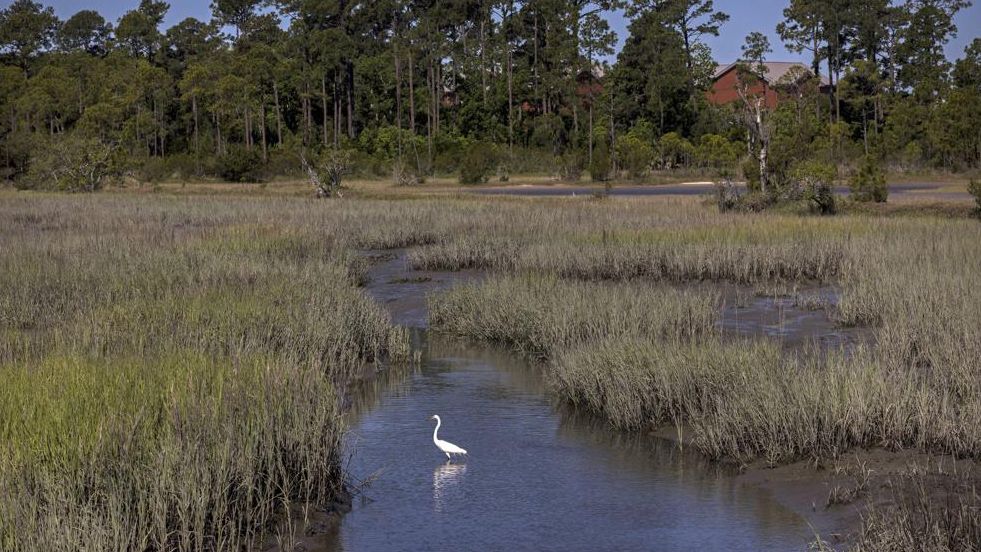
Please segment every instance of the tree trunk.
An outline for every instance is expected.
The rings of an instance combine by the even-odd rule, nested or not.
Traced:
[[[540,99],[543,107],[545,106],[545,100],[542,96],[540,89],[540,86],[538,70],[538,14],[536,13],[534,17],[533,36],[533,74],[534,80],[535,96]],[[547,107],[545,111],[547,114]]]
[[[216,152],[218,156],[222,156],[222,139],[220,121],[220,117],[215,112],[214,117],[216,132]]]
[[[302,140],[304,145],[309,145],[309,97],[305,93],[301,98],[301,108],[303,117],[302,124],[303,129],[302,136],[303,136]]]
[[[614,113],[614,91],[613,84],[611,81],[610,86],[610,111],[609,115],[610,125],[610,135],[611,143],[610,147],[611,165],[611,177],[615,178],[618,172],[617,167],[616,142],[616,135]]]
[[[333,144],[335,149],[339,147],[339,140],[342,126],[341,119],[342,110],[341,99],[339,93],[339,89],[336,77],[335,76],[333,94],[334,123],[333,136]]]
[[[430,56],[429,64],[427,71],[427,86],[429,93],[429,105],[427,109],[428,113],[427,120],[427,132],[428,160],[432,168],[433,154],[434,115],[435,97],[433,80],[433,69],[432,60]]]
[[[397,138],[397,149],[399,170],[401,170],[403,159],[402,136],[402,124],[403,114],[401,89],[402,91],[402,82],[401,61],[399,55],[398,49],[396,48],[397,42],[393,39],[393,56],[395,75],[396,116]]]
[[[354,114],[354,97],[353,93],[354,89],[354,68],[353,63],[348,62],[347,65],[346,93],[347,99],[347,128],[348,138],[353,140],[355,137]]]
[[[328,109],[327,104],[326,81],[326,75],[323,75],[321,80],[322,88],[321,92],[322,98],[322,113],[323,121],[322,142],[325,147],[328,143]]]
[[[480,37],[479,41],[480,53],[480,67],[482,87],[482,95],[483,105],[486,107],[488,103],[488,94],[487,77],[485,57],[486,43],[485,38],[486,20],[482,17],[480,24]]]
[[[410,45],[408,59],[408,74],[409,96],[409,128],[413,134],[415,134],[416,128],[415,120],[414,89],[414,66],[413,61],[414,55]]]
[[[396,111],[396,128],[400,131],[402,127],[403,112],[402,107],[402,94],[401,96],[402,83],[401,62],[396,48],[393,57],[395,77],[395,89]],[[393,50],[394,48],[394,40],[393,42]]]
[[[197,107],[196,95],[192,97],[192,108],[194,127],[194,131],[195,153],[199,155],[200,153],[199,123],[198,105]]]
[[[509,38],[508,40],[507,63],[508,108],[508,135],[509,155],[513,153],[513,124],[514,108],[513,85],[513,61],[512,46]]]
[[[265,104],[261,102],[260,109],[260,128],[262,151],[262,159],[264,163],[268,161],[268,152],[266,132],[266,123]]]
[[[243,110],[244,127],[243,134],[244,142],[247,150],[252,151],[251,131],[251,114],[249,109],[246,105]]]
[[[766,193],[768,186],[767,163],[767,158],[768,140],[766,139],[763,118],[763,113],[765,98],[765,87],[764,89],[764,96],[756,100],[755,118],[760,145],[759,159],[760,177],[761,191]]]
[[[434,134],[438,136],[440,127],[441,103],[443,90],[442,83],[442,65],[441,60],[437,59],[434,71],[435,82],[434,83],[436,93],[434,97],[435,101],[434,108]]]
[[[277,144],[282,145],[282,123],[281,110],[278,91],[278,84],[274,81],[273,85],[274,93],[275,108],[276,112],[277,134]]]
[[[589,124],[588,133],[588,157],[589,165],[592,166],[593,160],[593,148],[594,144],[593,135],[593,103],[591,98],[588,113],[588,126]]]

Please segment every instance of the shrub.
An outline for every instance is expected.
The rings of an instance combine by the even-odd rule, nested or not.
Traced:
[[[755,192],[759,192],[761,188],[760,168],[758,159],[748,155],[741,163],[740,168],[744,179],[745,179],[748,190]]]
[[[167,176],[175,178],[182,181],[186,181],[192,178],[206,174],[210,157],[197,157],[193,154],[187,153],[171,154],[166,158]]]
[[[698,162],[701,166],[717,168],[726,168],[734,165],[739,156],[739,147],[722,136],[714,134],[706,134],[701,137],[699,144],[695,152],[695,156]]]
[[[570,150],[557,158],[557,178],[563,181],[578,181],[580,178],[585,165],[583,156],[580,151]]]
[[[865,156],[863,163],[859,170],[852,178],[850,182],[851,190],[851,197],[855,200],[861,202],[886,202],[888,193],[885,181],[885,177],[874,158],[870,156]]]
[[[351,171],[353,155],[351,151],[339,149],[328,149],[312,161],[308,160],[305,156],[301,154],[301,160],[311,182],[316,190],[317,197],[331,197],[340,195],[340,188],[343,176]]]
[[[791,178],[793,183],[800,192],[801,197],[810,203],[812,210],[825,215],[837,213],[837,204],[833,187],[836,176],[836,170],[833,165],[816,161],[807,161],[797,165],[792,172]]]
[[[72,134],[58,136],[42,143],[31,160],[27,178],[28,187],[52,189],[70,192],[93,192],[99,190],[111,179],[117,176],[118,172],[114,159],[114,148],[95,138],[87,138]]]
[[[610,157],[610,144],[607,139],[608,133],[605,127],[596,127],[593,131],[593,158],[589,165],[589,177],[598,182],[610,178],[610,172],[613,168],[613,161]]]
[[[161,157],[148,157],[140,161],[134,172],[136,177],[142,182],[155,184],[163,181],[172,176],[174,172],[173,166],[169,160]]]
[[[420,184],[424,182],[424,177],[420,175],[406,162],[396,160],[392,165],[393,182],[395,186],[408,186]]]
[[[737,203],[736,208],[741,211],[752,212],[761,212],[774,204],[775,200],[773,195],[760,192],[751,191],[751,192],[741,195]]]
[[[972,178],[967,188],[969,192],[974,198],[976,203],[977,209],[978,214],[981,215],[981,182]]]
[[[261,165],[261,160],[258,153],[243,146],[230,146],[226,153],[218,158],[217,168],[219,176],[231,182],[257,182],[261,180],[259,173]]]
[[[715,182],[716,200],[720,212],[726,212],[732,210],[738,205],[739,196],[731,178],[727,175],[723,175]]]
[[[510,166],[505,162],[501,162],[497,167],[497,177],[500,182],[508,182],[510,179]]]
[[[633,133],[628,133],[627,135],[618,140],[616,144],[617,154],[623,168],[626,169],[632,178],[640,178],[646,175],[650,170],[654,160],[654,150],[652,146]]]
[[[460,184],[477,184],[486,182],[489,176],[494,170],[496,166],[496,154],[493,145],[476,141],[467,148],[460,162]]]
[[[657,143],[657,152],[660,159],[660,164],[661,168],[668,169],[688,165],[694,153],[694,148],[690,142],[675,132],[669,132],[661,137]]]

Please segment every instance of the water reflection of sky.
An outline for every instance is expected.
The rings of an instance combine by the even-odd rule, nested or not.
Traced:
[[[365,387],[352,415],[349,439],[358,441],[348,468],[357,476],[381,474],[365,492],[370,500],[355,502],[354,510],[343,519],[337,539],[344,550],[589,550],[606,549],[629,550],[783,550],[801,548],[809,535],[802,520],[773,503],[764,493],[737,485],[732,477],[714,465],[653,438],[614,432],[593,418],[551,406],[535,368],[493,349],[471,350],[459,344],[431,342],[421,368],[391,375],[381,385]],[[432,443],[432,413],[444,417],[440,436],[469,450],[468,458],[448,464]]]
[[[443,512],[451,498],[454,487],[459,485],[462,481],[463,477],[466,473],[467,468],[466,464],[456,464],[448,461],[436,467],[433,473],[433,496],[434,510],[437,512]]]

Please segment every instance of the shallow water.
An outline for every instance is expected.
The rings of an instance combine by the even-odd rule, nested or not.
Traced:
[[[405,248],[395,250],[370,250],[363,253],[372,264],[368,274],[369,280],[365,288],[371,296],[386,308],[392,318],[393,324],[415,328],[422,328],[428,326],[427,298],[429,294],[444,290],[456,284],[478,279],[481,274],[477,271],[433,272],[412,270]]]
[[[807,349],[826,351],[840,348],[849,349],[860,343],[867,342],[871,339],[871,331],[862,327],[842,327],[831,318],[830,311],[838,304],[839,294],[833,287],[819,287],[793,292],[795,296],[778,296],[758,295],[746,287],[722,286],[723,303],[719,323],[720,329],[726,334],[741,337],[763,337],[777,341],[786,349],[792,350]]]
[[[829,317],[829,309],[838,303],[838,293],[833,287],[816,287],[793,292],[815,304],[821,304],[820,308],[803,307],[791,296],[774,297],[757,295],[751,287],[726,284],[700,284],[707,291],[719,291],[723,300],[718,327],[729,335],[740,337],[764,337],[776,340],[789,349],[799,349],[813,346],[824,350],[839,347],[848,347],[868,339],[870,333],[864,328],[842,328]],[[455,285],[480,279],[483,274],[479,271],[418,271],[411,268],[406,249],[369,251],[364,253],[372,262],[366,288],[370,295],[386,307],[395,324],[415,328],[428,327],[427,296]]]
[[[413,343],[422,355],[417,368],[383,371],[351,391],[346,448],[351,456],[345,469],[356,479],[370,482],[354,498],[353,509],[328,530],[303,540],[305,550],[748,550],[792,550],[804,548],[812,536],[805,522],[758,488],[740,484],[730,472],[653,435],[615,432],[598,419],[551,403],[537,367],[504,350],[441,338],[427,338],[425,295],[480,276],[477,272],[429,273],[410,270],[404,252],[368,252],[375,258],[366,291],[387,307],[397,323],[413,328]],[[465,447],[470,455],[450,464],[432,443],[433,413],[444,418],[439,437]]]
[[[429,342],[421,337],[422,366],[406,373],[393,373],[356,393],[347,445],[353,454],[347,469],[357,477],[372,480],[333,534],[323,536],[322,550],[710,550],[787,550],[803,548],[810,534],[804,520],[781,507],[763,491],[737,484],[732,475],[696,456],[680,452],[673,444],[649,435],[615,433],[591,416],[578,414],[550,405],[537,370],[512,355],[497,350],[444,341]],[[450,464],[432,443],[432,413],[444,418],[439,437],[467,448],[469,457]]]

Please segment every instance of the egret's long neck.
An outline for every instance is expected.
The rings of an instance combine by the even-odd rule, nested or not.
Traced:
[[[441,423],[441,419],[437,418],[437,424],[434,430],[433,437],[434,442],[438,441],[437,433]]]

